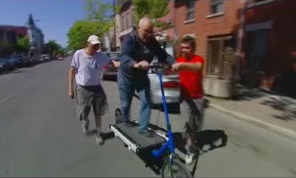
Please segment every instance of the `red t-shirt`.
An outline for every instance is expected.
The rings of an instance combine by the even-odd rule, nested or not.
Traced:
[[[203,89],[202,85],[203,79],[202,74],[202,70],[198,71],[185,70],[180,72],[180,80],[182,91],[183,97],[190,97],[194,99],[198,99],[203,97]],[[182,57],[177,59],[177,62],[181,62],[192,63],[200,62],[203,66],[204,64],[204,60],[202,57],[198,56],[195,55],[191,60],[187,60],[187,59]]]

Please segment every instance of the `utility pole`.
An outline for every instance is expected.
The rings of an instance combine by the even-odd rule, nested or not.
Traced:
[[[247,3],[247,0],[241,0],[242,4],[243,2],[243,7],[240,12],[240,18],[239,23],[240,23],[238,32],[237,41],[236,61],[236,64],[234,78],[235,81],[239,80],[240,76],[240,65],[242,58],[242,51],[243,41],[244,31],[245,15]]]
[[[113,13],[114,23],[114,36],[113,40],[114,38],[113,42],[113,46],[115,50],[117,46],[116,42],[117,44],[116,32],[116,28],[117,30],[116,25],[117,25],[116,22],[116,3],[117,5],[116,0],[113,0],[113,11],[114,15]]]

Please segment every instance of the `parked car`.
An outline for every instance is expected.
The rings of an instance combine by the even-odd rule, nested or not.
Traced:
[[[166,102],[170,105],[174,106],[179,107],[180,95],[180,85],[179,74],[173,73],[163,74],[163,83],[164,91],[166,98]],[[151,72],[151,69],[148,73],[148,76],[150,80],[151,96],[151,101],[152,105],[158,106],[158,105],[162,106],[162,98],[160,86],[159,79],[157,74]],[[173,45],[166,45],[165,51],[166,50],[169,55],[167,59],[171,63],[175,62],[174,51]]]
[[[102,79],[104,80],[109,79],[113,78],[111,79],[116,79],[117,77],[118,68],[117,68],[112,64],[114,63],[110,63],[106,65],[103,68],[102,75]],[[119,60],[119,54],[121,53],[117,52],[102,52],[104,53],[108,56],[113,60]]]
[[[30,66],[30,58],[26,56],[24,56],[23,59],[23,67],[27,67]]]
[[[40,62],[46,62],[50,60],[50,58],[49,54],[42,54],[40,57]]]
[[[56,57],[56,60],[63,60],[64,59],[62,55],[60,54],[59,53]]]
[[[175,74],[171,73],[172,74],[164,74],[163,77],[163,86],[167,104],[171,105],[175,105],[177,106],[179,105],[180,97],[180,91],[179,74]],[[149,71],[148,75],[150,82],[151,103],[156,106],[160,105],[161,107],[162,103],[162,99],[161,90],[160,86],[159,79],[158,75]]]
[[[21,56],[11,56],[9,60],[10,60],[11,64],[14,68],[19,68],[23,66],[23,57]]]
[[[8,63],[6,59],[0,59],[0,73],[5,73],[7,71],[9,63],[8,65]]]
[[[15,67],[13,62],[14,61],[9,58],[3,58],[1,59],[0,60],[0,64],[2,67],[1,66],[2,70],[1,68],[2,71],[0,72],[7,72],[13,70]]]

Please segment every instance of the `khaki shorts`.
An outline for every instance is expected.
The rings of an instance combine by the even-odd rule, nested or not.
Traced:
[[[102,86],[86,86],[88,87],[78,85],[76,88],[76,93],[77,109],[77,113],[79,120],[83,120],[87,122],[88,122],[88,117],[90,110],[91,106],[93,108],[93,112],[95,116],[95,118],[99,118],[107,113],[108,107],[107,98]]]

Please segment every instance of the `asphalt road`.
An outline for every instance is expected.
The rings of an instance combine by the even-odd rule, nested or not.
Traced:
[[[145,162],[133,153],[127,150],[119,139],[114,139],[111,134],[108,125],[114,122],[114,109],[119,106],[119,101],[117,85],[114,81],[104,81],[103,86],[107,94],[110,108],[109,115],[103,122],[104,126],[103,130],[108,137],[103,146],[97,145],[93,136],[86,136],[82,133],[80,123],[76,117],[75,102],[67,97],[67,74],[71,58],[67,57],[64,61],[54,61],[27,68],[19,69],[11,73],[0,76],[0,176],[27,176],[31,177],[40,176],[44,177],[48,176],[55,177],[67,176],[88,177],[96,176],[109,177],[158,177],[157,172],[146,166]],[[296,177],[296,142],[281,136],[257,126],[239,120],[233,117],[210,108],[206,112],[205,128],[201,135],[204,145],[196,167],[195,176],[200,177],[239,177],[268,177],[272,176],[279,177]],[[155,110],[152,115],[151,123],[163,127],[164,125],[163,113]],[[132,114],[135,118],[138,111],[138,101],[134,99]],[[178,123],[179,118],[176,113],[170,117],[174,128]],[[226,145],[221,146],[221,136],[227,139]],[[210,144],[218,146],[210,149]],[[192,165],[187,168],[192,169]],[[91,123],[93,128],[93,119]]]

